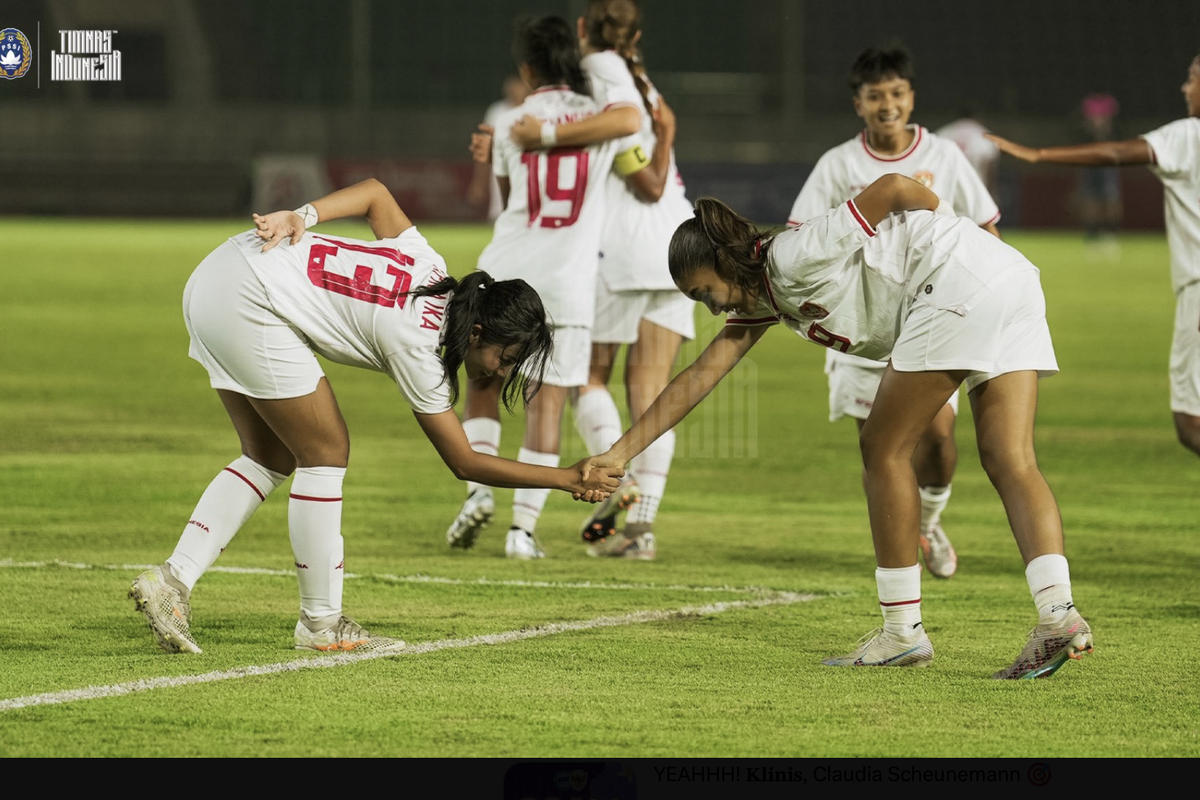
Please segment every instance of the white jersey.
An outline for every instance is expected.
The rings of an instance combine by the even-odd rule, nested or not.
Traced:
[[[978,121],[968,118],[963,118],[950,123],[936,131],[936,135],[957,145],[981,179],[986,182],[993,166],[1000,158],[1000,151],[996,144],[984,136],[989,130]]]
[[[693,212],[672,153],[666,185],[659,201],[649,204],[640,200],[628,186],[624,177],[612,170],[605,183],[606,217],[601,240],[601,258],[600,278],[610,292],[638,290],[667,290],[676,288],[668,270],[667,253],[671,238],[680,223],[691,217]],[[648,158],[652,157],[657,141],[653,131],[653,121],[643,105],[643,99],[623,58],[612,50],[588,54],[580,62],[589,78],[594,98],[605,108],[627,104],[638,110],[641,117],[641,131],[621,141],[618,151],[622,152],[635,145],[640,145]],[[657,102],[659,92],[651,85],[649,98],[652,104]]]
[[[764,325],[782,322],[805,339],[842,353],[883,361],[890,356],[905,317],[916,303],[964,316],[996,285],[1017,272],[1033,268],[1023,255],[968,220],[925,211],[912,211],[889,215],[876,229],[870,227],[851,200],[817,218],[776,236],[770,243],[763,288],[754,314],[729,314],[727,325]]]
[[[818,161],[801,190],[789,215],[789,225],[795,225],[824,214],[830,209],[852,198],[884,174],[899,173],[919,181],[933,192],[956,213],[969,218],[979,225],[994,223],[1001,217],[998,206],[962,152],[954,143],[936,136],[920,126],[909,125],[914,135],[911,145],[902,153],[891,155],[880,154],[870,147],[866,131],[825,153]],[[851,362],[861,367],[884,368],[884,363],[871,364],[859,359],[842,356],[832,349],[827,355],[827,369],[833,361]]]
[[[440,341],[446,308],[446,297],[410,297],[403,293],[434,283],[447,277],[445,261],[413,226],[397,237],[369,242],[341,236],[335,237],[308,230],[296,245],[285,242],[263,253],[263,241],[253,231],[230,238],[262,284],[276,313],[293,326],[318,354],[336,363],[365,368],[391,375],[414,412],[437,413],[450,409],[449,391],[440,354]]]
[[[1189,117],[1175,121],[1141,136],[1151,146],[1154,162],[1149,169],[1163,182],[1166,228],[1171,260],[1171,272],[1174,291],[1178,293],[1185,287],[1200,280],[1200,118]]]
[[[605,213],[604,178],[611,168],[619,146],[614,140],[582,148],[560,147],[545,151],[524,152],[511,137],[511,126],[525,114],[558,124],[586,119],[596,114],[599,107],[591,97],[577,94],[562,85],[536,89],[522,104],[500,117],[493,141],[493,171],[510,182],[508,204],[495,222],[493,238],[480,255],[477,266],[498,279],[524,278],[538,293],[554,325],[590,326],[593,319],[601,233]]]

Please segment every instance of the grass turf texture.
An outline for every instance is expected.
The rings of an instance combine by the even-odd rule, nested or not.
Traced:
[[[735,374],[683,426],[658,525],[659,559],[650,563],[586,558],[576,532],[589,507],[552,494],[538,529],[550,558],[515,563],[502,557],[510,491],[498,490],[498,517],[471,552],[449,551],[443,534],[464,495],[384,376],[328,365],[353,441],[343,523],[347,546],[346,611],[373,630],[419,645],[595,618],[769,598],[741,587],[815,594],[811,602],[733,608],[491,644],[438,649],[328,669],[290,671],[0,712],[0,756],[305,756],[654,757],[705,756],[1196,757],[1200,752],[1196,674],[1200,639],[1195,496],[1200,464],[1175,442],[1168,409],[1167,362],[1173,310],[1164,237],[1125,235],[1119,262],[1095,260],[1076,234],[1006,234],[1041,270],[1062,374],[1042,383],[1037,434],[1040,463],[1062,507],[1076,602],[1096,633],[1097,652],[1042,682],[1000,683],[988,678],[1015,656],[1036,619],[1001,504],[979,466],[967,402],[958,422],[959,466],[944,523],[961,557],[953,580],[924,579],[924,616],[938,656],[927,670],[845,670],[820,666],[878,623],[872,554],[852,423],[828,424],[823,352],[782,329],[770,332]],[[290,649],[297,604],[282,491],[270,498],[217,563],[265,572],[211,572],[194,591],[194,634],[206,653],[195,657],[161,654],[125,592],[137,571],[168,556],[206,482],[238,454],[236,438],[201,368],[189,359],[179,300],[191,268],[244,223],[9,219],[0,221],[9,266],[1,294],[0,445],[0,704],[18,697],[285,663],[309,658]],[[421,226],[456,274],[467,272],[491,233],[486,228]],[[505,420],[502,454],[515,458],[524,424],[521,415]],[[699,343],[684,348],[684,364],[711,338],[719,322],[700,310]],[[564,423],[564,463],[584,455],[568,416]],[[330,225],[328,232],[369,237],[365,227]]]

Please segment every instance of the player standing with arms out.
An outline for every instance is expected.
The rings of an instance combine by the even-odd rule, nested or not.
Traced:
[[[797,225],[847,201],[884,174],[901,172],[926,186],[951,208],[998,236],[995,224],[1001,215],[995,202],[957,145],[908,122],[914,107],[914,68],[908,51],[898,47],[884,49],[872,47],[860,53],[852,68],[850,84],[854,109],[867,127],[852,139],[826,152],[818,161],[798,196],[789,215],[789,225]],[[917,446],[914,457],[921,497],[921,546],[926,568],[937,577],[950,578],[957,570],[957,555],[939,521],[949,499],[958,456],[954,433],[958,404],[957,391],[936,415]],[[831,349],[825,354],[830,393],[830,421],[854,417],[860,436],[887,364]]]
[[[592,0],[577,25],[584,56],[581,63],[590,80],[594,97],[609,109],[591,120],[555,126],[554,135],[559,144],[590,144],[620,135],[619,122],[634,114],[640,127],[640,145],[621,158],[637,157],[637,163],[626,165],[631,174],[610,173],[606,183],[607,198],[589,379],[574,399],[575,424],[590,453],[603,453],[620,437],[623,426],[608,386],[620,346],[628,345],[624,379],[630,416],[636,420],[668,383],[682,340],[695,338],[695,303],[677,291],[667,267],[667,247],[676,228],[693,213],[674,159],[675,117],[646,75],[641,56],[641,12],[635,0]],[[591,555],[649,560],[656,556],[656,542],[653,527],[674,454],[675,434],[670,430],[635,459],[622,489],[597,506],[580,530]],[[525,116],[513,129],[512,136],[528,149],[540,147],[540,120]],[[619,514],[630,510],[621,536],[616,536]]]
[[[1146,165],[1163,183],[1167,239],[1171,256],[1171,278],[1176,297],[1175,329],[1170,357],[1170,400],[1178,441],[1189,450],[1200,456],[1200,54],[1190,64],[1186,79],[1181,87],[1188,116],[1132,139],[1063,146],[1032,148],[1017,144],[995,135],[989,136],[1004,152],[1029,163],[1050,163],[1084,167]]]
[[[1034,423],[1039,378],[1058,371],[1037,270],[1021,254],[967,219],[928,212],[939,207],[938,197],[918,182],[893,173],[877,180],[852,199],[821,216],[774,236],[758,229],[716,199],[697,200],[695,218],[682,224],[670,243],[670,270],[679,289],[717,314],[728,312],[727,324],[695,362],[677,375],[654,403],[609,452],[590,461],[599,466],[622,465],[686,416],[760,339],[768,326],[781,323],[815,344],[875,359],[890,359],[860,439],[877,568],[876,578],[883,628],[864,638],[855,652],[823,661],[830,666],[927,666],[934,652],[921,620],[918,550],[920,503],[912,453],[934,417],[963,383],[971,400],[982,464],[1001,498],[1026,568],[1025,575],[1040,618],[1015,662],[992,677],[1007,679],[1043,677],[1093,648],[1093,633],[1074,607],[1059,508],[1036,462]]]
[[[538,393],[528,406],[525,437],[517,459],[523,463],[555,467],[559,461],[561,417],[569,390],[586,384],[600,236],[604,215],[604,175],[612,168],[619,146],[616,141],[587,147],[557,147],[541,152],[524,152],[508,135],[513,123],[528,113],[546,120],[548,125],[593,117],[599,112],[580,66],[578,42],[568,23],[558,17],[543,17],[520,23],[513,48],[520,75],[532,91],[524,103],[498,119],[492,149],[492,163],[506,207],[495,222],[493,238],[478,258],[478,267],[500,278],[525,278],[538,292],[554,325],[555,347]],[[500,443],[499,380],[492,378],[468,383],[463,425],[473,449],[495,455]],[[504,550],[509,558],[531,559],[545,556],[533,532],[550,491],[542,489],[519,489],[514,493],[512,519]],[[471,547],[494,513],[494,496],[484,481],[467,481],[468,499],[446,533],[450,547]]]
[[[619,485],[616,477],[583,481],[580,468],[557,469],[521,464],[473,452],[453,409],[461,366],[470,379],[494,378],[507,405],[532,398],[552,347],[551,329],[539,296],[523,280],[495,281],[482,271],[457,281],[379,181],[369,180],[321,198],[297,210],[254,216],[256,229],[230,238],[203,260],[190,277],[184,293],[184,317],[191,338],[190,355],[205,367],[241,441],[242,454],[214,478],[201,498],[169,559],[135,578],[129,595],[145,616],[161,648],[169,652],[202,652],[190,632],[192,588],[258,507],[295,471],[289,498],[288,523],[300,591],[300,618],[293,632],[296,650],[387,652],[403,647],[402,640],[373,636],[342,612],[343,586],[342,487],[351,448],[346,423],[315,353],[335,362],[382,372],[393,378],[429,440],[456,476],[496,486],[557,488],[598,501]],[[319,221],[365,216],[378,240],[367,242],[306,231]]]

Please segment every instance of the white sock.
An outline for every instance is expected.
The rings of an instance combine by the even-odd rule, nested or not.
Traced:
[[[946,506],[951,494],[951,485],[944,486],[919,487],[921,511],[920,524],[922,533],[939,522],[941,514]]]
[[[346,468],[324,467],[299,467],[294,476],[289,502],[288,517],[290,537],[295,560],[300,593],[300,609],[310,619],[321,624],[336,620],[342,613],[344,570],[344,545],[340,530],[342,510],[342,488]]]
[[[575,424],[589,454],[596,455],[608,451],[621,437],[623,429],[619,411],[609,391],[604,387],[590,389],[585,393],[581,391],[573,407]]]
[[[472,449],[476,452],[494,456],[498,456],[501,437],[501,423],[497,420],[486,417],[476,417],[463,420],[462,426]],[[467,485],[468,495],[481,488],[491,492],[491,487],[468,480]]]
[[[669,471],[673,458],[675,447],[676,433],[672,430],[664,433],[631,462],[630,471],[638,483],[641,493],[641,500],[629,510],[628,523],[652,523],[665,490]]]
[[[1057,554],[1048,554],[1033,558],[1026,567],[1026,579],[1039,614],[1039,623],[1060,622],[1074,606],[1072,596],[1068,562],[1064,555]]]
[[[883,614],[885,630],[909,638],[917,634],[922,623],[920,605],[920,581],[921,573],[918,565],[904,568],[877,568],[875,573],[880,607]]]
[[[551,489],[536,489],[520,488],[515,490],[512,504],[513,520],[512,525],[531,533],[533,532]],[[523,447],[519,449],[518,462],[549,467],[558,467],[561,457],[556,453],[544,453],[528,450]]]
[[[286,480],[287,476],[267,469],[245,456],[241,456],[230,464],[212,480],[197,504],[171,556],[167,560],[175,577],[190,591],[202,575],[209,569],[237,532],[270,494]]]

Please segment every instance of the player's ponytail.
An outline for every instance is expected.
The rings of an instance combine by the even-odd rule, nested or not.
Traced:
[[[590,84],[580,65],[580,55],[577,37],[567,22],[561,17],[522,17],[517,20],[513,49],[513,56],[517,64],[526,64],[531,68],[543,85],[565,85],[577,94],[591,96]]]
[[[696,270],[705,266],[711,266],[720,278],[746,289],[756,289],[763,273],[770,244],[771,232],[758,230],[753,224],[720,201],[713,198],[701,198],[696,201],[693,218],[685,221],[676,229],[669,246],[668,262],[671,275],[676,284]]]
[[[526,406],[539,388],[553,344],[552,330],[540,297],[530,285],[521,279],[495,281],[488,273],[478,270],[460,279],[450,277],[410,292],[410,296],[448,296],[444,327],[442,359],[451,393],[451,403],[456,402],[459,395],[458,373],[470,347],[470,338],[476,325],[480,326],[480,342],[485,345],[497,345],[503,348],[518,344],[517,355],[501,389],[501,399],[506,409],[512,411],[518,396]]]
[[[642,97],[645,110],[653,117],[654,109],[650,99],[650,85],[645,75],[645,71],[640,52],[636,45],[636,39],[641,30],[641,12],[636,0],[590,0],[585,15],[585,34],[589,45],[596,50],[613,50],[624,60]]]

